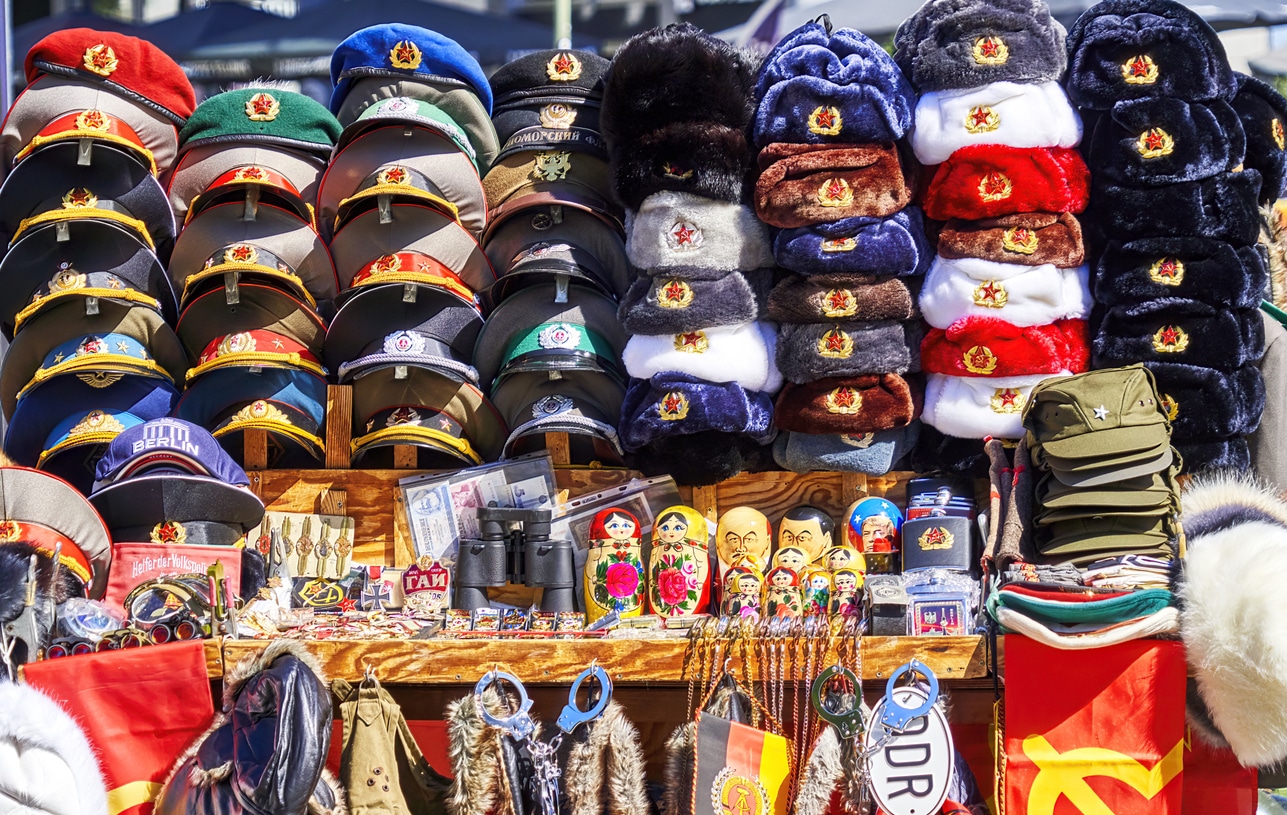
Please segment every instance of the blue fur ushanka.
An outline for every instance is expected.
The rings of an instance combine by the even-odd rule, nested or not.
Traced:
[[[1205,470],[1230,469],[1242,471],[1251,470],[1251,459],[1248,441],[1243,437],[1233,437],[1226,439],[1214,439],[1198,441],[1177,442],[1175,446],[1184,460],[1184,473],[1189,474],[1197,473]],[[1186,525],[1186,535],[1189,529]]]
[[[1116,306],[1105,310],[1100,306],[1092,316],[1092,325],[1098,325],[1092,348],[1094,368],[1110,368],[1151,361],[1180,363],[1223,370],[1231,370],[1259,360],[1264,353],[1265,341],[1264,325],[1258,308],[1234,310],[1219,308],[1197,301],[1177,298],[1164,298],[1126,306]]]
[[[1242,246],[1253,245],[1258,239],[1261,223],[1257,200],[1262,179],[1257,171],[1248,169],[1240,172],[1223,173],[1204,180],[1149,188],[1138,188],[1099,183],[1093,179],[1091,199],[1094,205],[1093,222],[1098,233],[1107,238],[1126,240],[1149,237],[1178,237],[1198,235]]]
[[[1000,81],[1032,83],[1057,80],[1062,76],[1066,61],[1064,28],[1052,16],[1045,0],[929,0],[896,31],[894,59],[919,92],[978,87]],[[975,51],[984,39],[991,39],[989,51]]]
[[[1151,361],[1144,363],[1154,374],[1159,394],[1174,404],[1175,415],[1171,422],[1173,437],[1176,441],[1226,437],[1253,433],[1259,425],[1266,398],[1265,384],[1259,368],[1253,364],[1243,366],[1231,372],[1177,363]]]
[[[761,147],[774,142],[821,143],[848,143],[898,140],[911,128],[916,102],[915,91],[891,57],[874,41],[854,29],[844,28],[832,31],[829,23],[810,22],[787,35],[769,54],[756,81],[755,94],[758,105],[753,131],[754,142]]]
[[[1287,178],[1287,139],[1284,135],[1284,129],[1287,125],[1287,100],[1266,82],[1240,73],[1234,73],[1239,90],[1232,102],[1232,106],[1242,123],[1246,136],[1246,152],[1245,165],[1260,172],[1263,179],[1260,198],[1262,203],[1271,203],[1282,195]]]
[[[1237,308],[1257,308],[1268,284],[1268,271],[1258,246],[1235,247],[1227,243],[1202,237],[1175,237],[1171,238],[1148,238],[1124,242],[1109,241],[1094,269],[1093,291],[1097,301],[1110,305],[1128,305],[1157,298],[1176,297],[1197,300],[1213,305]]]
[[[1117,102],[1108,114],[1098,117],[1086,157],[1098,181],[1129,186],[1152,187],[1205,179],[1232,170],[1243,162],[1246,146],[1242,124],[1231,106],[1222,99],[1204,103],[1189,103],[1166,96]]]
[[[773,243],[774,256],[780,266],[800,274],[862,273],[886,276],[924,275],[935,253],[926,236],[922,211],[916,207],[908,207],[886,218],[858,217],[777,231]]]
[[[770,443],[776,432],[772,425],[772,397],[767,394],[745,390],[735,383],[711,383],[686,374],[663,372],[646,379],[631,380],[622,406],[621,441],[626,450],[633,451],[664,438],[716,431],[747,436],[758,444]]]
[[[1072,101],[1080,107],[1104,110],[1121,100],[1165,95],[1186,101],[1230,100],[1237,89],[1223,44],[1212,27],[1195,12],[1173,0],[1103,0],[1078,17],[1067,38],[1068,60],[1067,88]]]

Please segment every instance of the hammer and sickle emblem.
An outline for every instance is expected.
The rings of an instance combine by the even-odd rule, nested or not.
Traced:
[[[1072,749],[1061,754],[1042,736],[1036,735],[1023,739],[1023,752],[1039,769],[1029,791],[1027,815],[1053,815],[1058,800],[1062,795],[1084,815],[1116,815],[1087,782],[1087,777],[1109,777],[1121,781],[1150,801],[1183,771],[1184,741],[1180,741],[1151,769],[1147,769],[1137,760],[1119,752],[1104,748],[1093,747]]]

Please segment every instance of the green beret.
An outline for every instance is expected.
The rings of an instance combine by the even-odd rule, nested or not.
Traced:
[[[261,87],[228,91],[209,98],[199,104],[179,134],[180,153],[201,145],[224,143],[261,143],[292,148],[328,157],[342,130],[338,121],[325,107],[307,96],[290,91]]]

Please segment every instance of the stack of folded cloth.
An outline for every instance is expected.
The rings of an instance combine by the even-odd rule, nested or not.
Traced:
[[[1065,67],[1064,31],[1043,0],[1005,0],[1001,2],[931,0],[899,28],[894,55],[920,93],[910,144],[921,164],[936,165],[923,199],[927,217],[942,222],[937,251],[918,302],[929,329],[922,346],[922,366],[927,375],[923,421],[939,432],[926,434],[923,452],[950,470],[972,470],[984,464],[981,439],[1016,439],[1022,435],[1021,413],[1033,387],[1045,378],[1085,370],[1088,360],[1086,322],[1091,303],[1078,213],[1087,206],[1088,168],[1076,149],[1082,139],[1082,123],[1057,81]]]
[[[650,473],[670,472],[692,484],[713,483],[759,465],[773,436],[773,395],[782,385],[775,358],[776,329],[759,319],[773,264],[768,231],[745,203],[753,161],[748,133],[755,110],[752,91],[757,65],[744,53],[686,23],[650,30],[630,39],[616,52],[605,85],[601,122],[609,150],[615,197],[626,210],[626,253],[637,275],[618,312],[630,336],[623,355],[630,382],[621,413],[621,441],[638,468]]]
[[[1165,587],[1144,588],[1139,590],[1097,590],[1038,583],[1012,582],[1001,586],[990,594],[987,601],[987,610],[1005,632],[1025,635],[1059,649],[1087,649],[1101,647],[1137,639],[1175,633],[1179,626],[1179,613],[1173,602],[1173,594]]]
[[[1033,389],[1024,417],[1036,475],[1034,523],[1036,547],[1048,562],[1082,567],[1105,559],[1139,554],[1169,560],[1177,531],[1175,522],[1178,500],[1174,479],[1181,465],[1181,457],[1171,446],[1170,425],[1149,369],[1137,364],[1126,368],[1101,370],[1044,382]]]
[[[911,124],[916,95],[892,58],[877,44],[855,29],[832,30],[826,16],[789,33],[768,56],[756,82],[757,109],[753,134],[760,171],[755,193],[756,212],[762,221],[778,229],[772,246],[778,264],[793,273],[777,283],[768,300],[768,316],[781,324],[776,353],[777,364],[789,381],[776,402],[775,422],[782,433],[773,445],[777,464],[794,471],[843,470],[877,475],[890,471],[914,445],[919,434],[920,382],[904,378],[919,369],[920,322],[915,313],[914,294],[930,254],[920,209],[908,206],[915,192],[919,170],[901,142]]]
[[[176,330],[194,366],[188,373],[188,386],[174,414],[209,430],[238,463],[243,460],[245,430],[258,429],[268,434],[269,467],[309,467],[322,465],[327,373],[321,363],[326,316],[339,289],[330,255],[316,228],[312,203],[341,127],[326,108],[304,95],[270,87],[253,87],[214,95],[200,104],[181,132],[177,165],[170,179],[169,200],[184,224],[168,269],[182,309]]]
[[[620,465],[624,458],[617,430],[626,383],[619,356],[626,340],[616,317],[617,304],[631,282],[619,207],[612,203],[608,158],[599,123],[607,59],[575,49],[533,52],[500,68],[490,79],[494,102],[494,123],[502,145],[497,160],[483,180],[490,213],[482,247],[499,278],[484,295],[492,311],[480,333],[473,356],[484,388],[510,428],[502,455],[508,457],[545,448],[546,432],[567,432],[571,463]]]
[[[499,459],[507,434],[505,423],[480,387],[472,351],[484,318],[478,294],[494,282],[494,272],[478,242],[489,222],[482,179],[498,148],[490,117],[492,92],[480,64],[457,43],[433,31],[398,23],[360,29],[340,44],[332,57],[333,108],[343,128],[318,194],[319,217],[339,279],[338,310],[325,335],[325,359],[341,384],[352,384],[353,462],[362,467],[389,467],[395,463],[427,469],[459,468]]]
[[[1094,7],[1077,20],[1069,39],[1068,95],[1096,119],[1086,151],[1096,171],[1091,213],[1096,241],[1094,365],[1105,368],[1142,361],[1155,375],[1173,425],[1175,443],[1190,470],[1211,466],[1247,468],[1250,456],[1244,436],[1257,428],[1265,399],[1264,383],[1256,364],[1264,352],[1264,328],[1258,307],[1267,284],[1266,266],[1256,247],[1260,227],[1258,199],[1275,200],[1282,184],[1282,99],[1259,82],[1236,79],[1216,32],[1194,12],[1172,0],[1110,0]],[[1273,176],[1266,190],[1261,170]]]

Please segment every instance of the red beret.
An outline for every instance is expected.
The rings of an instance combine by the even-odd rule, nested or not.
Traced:
[[[923,372],[968,377],[1008,377],[1067,371],[1078,373],[1087,371],[1089,362],[1088,326],[1085,320],[1062,320],[1049,325],[1020,328],[997,318],[971,316],[958,320],[946,329],[930,329],[921,345],[921,364]]]
[[[924,210],[927,217],[937,220],[956,218],[973,220],[1026,212],[1082,212],[1087,204],[1089,193],[1089,172],[1081,155],[1074,148],[1015,148],[997,145],[972,145],[956,150],[947,161],[938,165],[924,197]]]
[[[165,115],[180,126],[191,116],[196,104],[194,91],[185,74],[176,62],[150,42],[121,34],[76,27],[56,32],[37,42],[25,57],[25,73],[28,84],[47,73],[101,84],[122,97]]]

